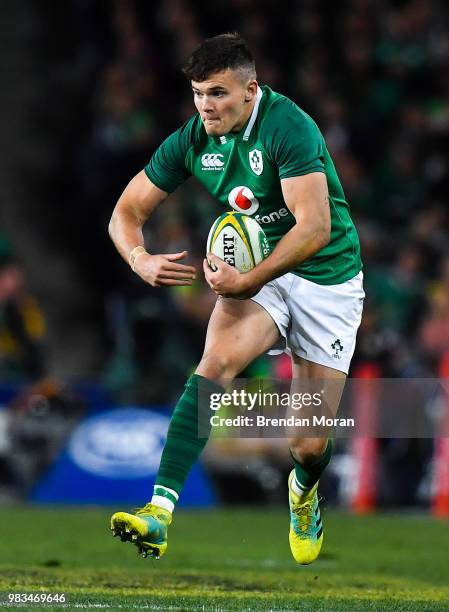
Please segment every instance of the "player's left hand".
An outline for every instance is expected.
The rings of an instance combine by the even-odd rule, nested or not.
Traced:
[[[216,294],[225,297],[230,297],[236,299],[247,299],[253,296],[259,291],[260,287],[255,285],[251,282],[252,278],[250,273],[243,274],[227,263],[212,253],[208,253],[206,258],[203,262],[203,268],[206,280],[210,287],[214,290]],[[208,261],[217,269],[214,272],[209,265]]]

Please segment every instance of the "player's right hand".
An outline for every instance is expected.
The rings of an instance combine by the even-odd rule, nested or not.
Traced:
[[[182,264],[177,262],[185,258],[189,252],[186,251],[172,254],[154,255],[146,253],[139,256],[136,261],[134,269],[137,274],[146,282],[154,287],[173,286],[182,286],[191,285],[196,276],[196,271],[195,267]]]

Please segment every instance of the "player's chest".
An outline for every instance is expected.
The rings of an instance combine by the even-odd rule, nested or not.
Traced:
[[[191,150],[187,162],[191,172],[206,188],[210,193],[225,205],[230,205],[234,208],[243,212],[253,208],[256,200],[261,206],[268,205],[274,194],[279,199],[280,185],[277,169],[268,158],[261,144],[257,142],[249,144],[241,140],[234,139],[221,143],[209,143],[203,147]]]

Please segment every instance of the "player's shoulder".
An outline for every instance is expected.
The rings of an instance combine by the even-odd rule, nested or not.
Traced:
[[[263,86],[262,88],[265,100],[263,118],[260,128],[261,135],[267,135],[272,134],[274,129],[282,131],[294,128],[306,129],[312,127],[317,129],[317,126],[312,117],[301,108],[292,100],[283,94],[273,91],[269,86]]]
[[[183,149],[187,149],[195,145],[203,138],[205,133],[202,122],[198,113],[197,113],[191,117],[180,126],[173,135],[179,142]]]
[[[159,146],[153,154],[149,162],[145,167],[145,171],[150,180],[161,189],[169,194],[173,191],[183,182],[187,179],[190,173],[186,165],[186,160],[189,152],[196,144],[201,136],[200,124],[198,115],[194,115],[187,120],[176,130],[169,135]]]
[[[322,158],[325,145],[323,136],[312,118],[293,101],[286,96],[277,93],[268,88],[263,92],[267,94],[262,114],[263,118],[259,130],[259,139],[269,159],[282,170],[282,177],[303,175],[306,169],[322,167]]]

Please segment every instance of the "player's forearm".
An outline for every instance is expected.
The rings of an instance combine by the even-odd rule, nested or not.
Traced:
[[[142,229],[143,223],[135,214],[132,210],[126,209],[124,210],[116,207],[109,223],[109,234],[116,248],[125,261],[128,262],[131,251],[137,246],[144,246],[144,241]]]
[[[130,254],[137,246],[143,246],[144,242],[142,230],[143,226],[155,208],[166,198],[167,194],[151,183],[143,170],[132,179],[123,192],[118,201],[113,212],[109,226],[109,234],[115,246],[123,258],[128,262]]]
[[[310,258],[321,249],[328,244],[330,236],[329,229],[325,226],[306,226],[301,224],[297,224],[288,232],[283,237],[269,256],[252,270],[248,274],[248,278],[254,285],[261,286],[274,279],[294,269],[303,262]]]

